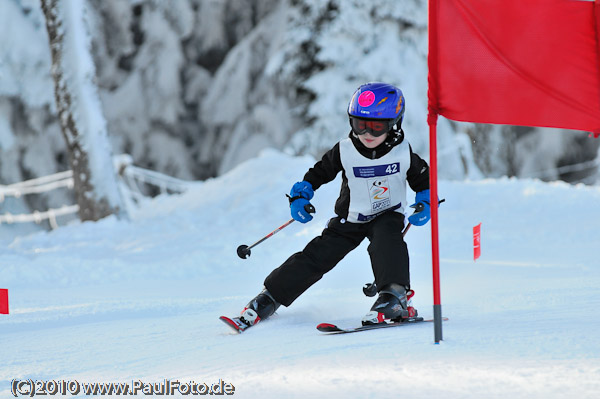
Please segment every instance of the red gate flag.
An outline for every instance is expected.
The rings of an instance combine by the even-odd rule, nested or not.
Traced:
[[[8,314],[9,312],[8,293],[8,289],[0,289],[0,314]]]
[[[551,127],[600,132],[600,1],[574,0],[430,0],[429,53],[429,107],[431,113],[442,115],[452,120],[486,123]]]
[[[437,162],[437,116],[442,115],[450,119],[472,122],[550,127],[582,130],[600,133],[600,1],[574,0],[429,0],[428,109],[428,122],[430,129],[430,189],[435,342],[442,340],[441,295],[440,291]]]
[[[480,257],[481,253],[481,223],[479,223],[479,224],[473,227],[473,241],[474,257],[474,261],[475,261]]]

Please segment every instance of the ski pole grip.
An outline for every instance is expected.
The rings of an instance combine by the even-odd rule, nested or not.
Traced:
[[[316,210],[312,204],[309,203],[304,206],[305,211],[309,213],[309,214],[314,213],[316,213]]]

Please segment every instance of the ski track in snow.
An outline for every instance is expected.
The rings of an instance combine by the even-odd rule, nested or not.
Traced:
[[[596,398],[600,392],[600,345],[596,336],[599,330],[600,280],[597,233],[600,222],[600,188],[525,180],[505,179],[440,183],[440,196],[447,200],[440,208],[440,241],[443,314],[451,319],[443,324],[444,341],[435,346],[431,323],[338,336],[325,336],[314,328],[321,322],[333,322],[342,326],[356,326],[374,299],[363,296],[361,286],[373,280],[365,242],[290,307],[280,309],[275,316],[238,336],[217,319],[221,315],[235,316],[260,289],[267,274],[321,231],[332,212],[340,181],[322,187],[315,195],[316,219],[305,225],[294,223],[253,250],[250,258],[241,261],[234,252],[239,244],[250,244],[290,219],[285,193],[315,161],[309,157],[295,158],[270,150],[219,178],[193,184],[187,194],[149,200],[128,223],[111,218],[99,222],[79,224],[3,242],[0,287],[9,289],[11,314],[0,316],[0,397],[9,398],[12,379],[66,380],[116,382],[176,380],[214,383],[221,379],[234,385],[236,398],[344,398],[395,397],[409,393],[412,398],[565,398]],[[430,226],[411,228],[406,238],[411,252],[413,301],[422,316],[432,317]],[[472,227],[482,222],[482,257],[474,263],[472,256]]]

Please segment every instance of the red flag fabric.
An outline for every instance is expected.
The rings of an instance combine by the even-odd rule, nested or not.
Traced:
[[[0,314],[8,314],[9,312],[8,293],[8,289],[0,289]]]
[[[473,241],[474,257],[474,261],[478,259],[480,257],[481,253],[481,223],[476,226],[473,227]]]
[[[429,0],[429,98],[430,120],[438,114],[453,120],[486,123],[551,127],[600,132],[600,1],[572,0]]]

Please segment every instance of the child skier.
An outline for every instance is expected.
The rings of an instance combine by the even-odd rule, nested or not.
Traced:
[[[336,217],[331,219],[321,235],[311,240],[302,251],[294,254],[266,277],[263,291],[248,303],[241,315],[242,328],[247,328],[272,315],[281,304],[288,306],[366,238],[370,241],[368,250],[379,296],[377,300],[362,320],[363,325],[396,321],[417,316],[417,311],[407,303],[413,293],[410,288],[408,250],[402,232],[405,225],[406,197],[406,181],[416,193],[415,203],[410,207],[423,209],[407,218],[410,223],[417,226],[423,226],[430,218],[429,195],[429,168],[426,162],[412,151],[401,127],[405,108],[405,101],[401,90],[389,84],[369,83],[359,87],[352,97],[348,109],[351,131],[348,138],[341,140],[330,150],[304,175],[303,181],[293,184],[289,198],[292,218],[304,224],[313,219],[305,208],[319,187],[333,180],[342,171],[342,182],[340,195],[335,204]]]

